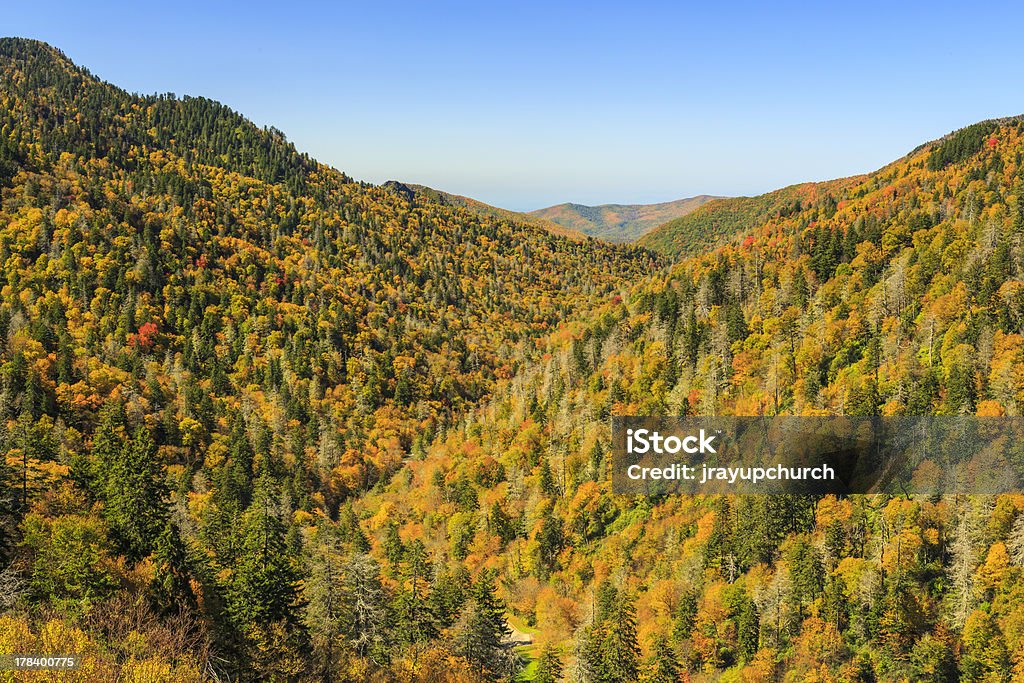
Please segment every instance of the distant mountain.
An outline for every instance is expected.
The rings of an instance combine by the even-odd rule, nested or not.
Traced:
[[[717,198],[708,194],[668,202],[644,205],[630,205],[610,204],[595,206],[566,203],[530,212],[530,216],[563,226],[575,231],[611,242],[628,242],[636,240],[650,230],[662,224],[690,213],[706,203]]]
[[[493,206],[475,199],[442,191],[423,185],[393,181],[389,181],[383,185],[396,190],[400,187],[412,192],[414,197],[444,205],[464,208],[478,215],[492,217],[541,228],[554,234],[575,239],[585,239],[588,235],[576,230],[528,213],[517,212]]]

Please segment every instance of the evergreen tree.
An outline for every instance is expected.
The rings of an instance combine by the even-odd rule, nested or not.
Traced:
[[[601,681],[609,683],[628,683],[637,680],[640,651],[637,640],[637,628],[635,606],[635,600],[630,594],[620,593],[619,598],[604,625],[601,652]]]
[[[538,549],[538,575],[545,579],[557,566],[557,556],[563,545],[563,536],[562,523],[555,515],[552,509],[545,507],[539,531],[537,535]]]
[[[468,574],[464,568],[460,566],[453,571],[441,570],[436,573],[431,584],[429,595],[427,600],[429,609],[439,628],[445,628],[450,626],[455,622],[467,599],[469,580]]]
[[[0,458],[0,563],[6,563],[14,541],[18,519],[16,511],[22,506],[18,496],[14,469],[7,463],[6,458]],[[0,415],[0,453],[6,454],[10,452],[10,437],[5,420]]]
[[[82,454],[72,461],[76,480],[85,486],[96,499],[103,500],[106,495],[107,474],[116,467],[125,441],[124,427],[126,419],[123,404],[119,401],[110,401],[101,409],[98,425],[93,435],[91,447],[91,459]]]
[[[138,560],[152,552],[167,524],[166,489],[162,469],[156,459],[156,449],[149,431],[143,427],[138,427],[130,440],[119,448],[113,447],[101,455],[104,466],[101,474],[103,486],[104,514],[119,545],[129,559]],[[101,448],[109,447],[104,443]]]
[[[698,610],[697,596],[692,589],[690,590],[685,590],[680,596],[673,619],[672,632],[672,638],[675,643],[679,643],[690,638],[693,630]]]
[[[760,617],[755,602],[747,597],[742,603],[737,619],[737,638],[741,655],[749,661],[759,649],[760,643]]]
[[[646,664],[641,680],[645,683],[678,683],[680,679],[680,672],[675,655],[665,638],[660,637],[655,640],[653,650]]]
[[[150,597],[157,608],[164,613],[195,611],[198,607],[191,583],[191,576],[186,551],[177,526],[172,520],[168,519],[156,541],[153,556],[155,565],[153,578],[150,583]]]
[[[456,628],[455,643],[457,653],[471,663],[480,676],[489,675],[494,676],[502,670],[504,648],[502,644],[511,632],[506,622],[505,614],[506,610],[504,603],[496,596],[494,582],[494,573],[486,569],[472,587],[470,599]]]
[[[540,464],[539,482],[539,486],[542,493],[547,496],[553,498],[559,496],[559,489],[550,466],[549,459],[542,456]]]
[[[399,528],[397,523],[392,522],[388,525],[384,548],[385,552],[385,556],[388,561],[390,572],[390,576],[397,577],[405,550],[404,546],[399,534]]]
[[[537,665],[535,669],[533,683],[557,683],[562,680],[563,670],[563,664],[557,649],[551,643],[547,643],[542,649],[537,661]]]
[[[637,639],[636,617],[633,597],[617,589],[607,580],[598,585],[595,595],[595,607],[593,621],[582,629],[577,639],[577,665],[579,677],[587,683],[625,683],[637,680],[640,654]]]
[[[395,604],[395,621],[397,628],[396,639],[405,644],[418,644],[434,638],[438,632],[429,599],[427,574],[429,570],[429,558],[422,542],[418,538],[409,544],[405,553],[405,560]]]
[[[240,559],[227,587],[228,610],[235,625],[244,633],[254,628],[281,620],[290,624],[298,622],[297,588],[298,574],[286,550],[286,527],[281,518],[276,486],[265,474],[258,482],[253,502],[242,519],[242,551]]]

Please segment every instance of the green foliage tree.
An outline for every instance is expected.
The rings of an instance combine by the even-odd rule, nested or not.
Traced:
[[[557,683],[562,680],[563,672],[563,663],[556,647],[549,643],[542,648],[538,657],[533,679],[534,683]]]
[[[472,586],[469,600],[455,629],[455,651],[472,664],[478,675],[496,677],[503,669],[504,642],[511,632],[506,621],[506,608],[503,602],[495,595],[494,574],[486,570]]]

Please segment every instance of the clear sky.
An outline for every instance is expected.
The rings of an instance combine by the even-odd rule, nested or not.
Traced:
[[[589,204],[663,201],[698,194],[755,194],[797,182],[837,177],[876,169],[922,143],[980,119],[1024,113],[1024,10],[1016,3],[873,2],[587,2],[403,1],[241,3],[203,2],[17,2],[3,8],[0,33],[46,40],[104,79],[133,91],[201,95],[222,101],[262,125],[276,125],[301,149],[361,180],[417,182],[521,211],[569,200]]]

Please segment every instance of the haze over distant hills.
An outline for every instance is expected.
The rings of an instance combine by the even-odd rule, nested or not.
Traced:
[[[635,240],[656,227],[690,213],[704,204],[719,197],[707,195],[698,196],[667,202],[646,205],[640,204],[629,205],[613,204],[590,206],[572,203],[565,203],[529,212],[530,216],[548,221],[579,232],[612,242],[627,242]]]
[[[704,195],[656,204],[609,204],[590,206],[572,203],[565,203],[529,212],[519,212],[490,205],[472,198],[417,184],[389,181],[383,186],[411,198],[416,197],[420,200],[464,208],[479,215],[505,219],[545,229],[555,234],[577,239],[591,237],[614,243],[633,242],[659,231],[661,227],[679,220],[714,200],[730,201],[730,198]],[[709,245],[697,235],[692,235],[691,249],[695,253]],[[717,244],[721,235],[713,233]]]

